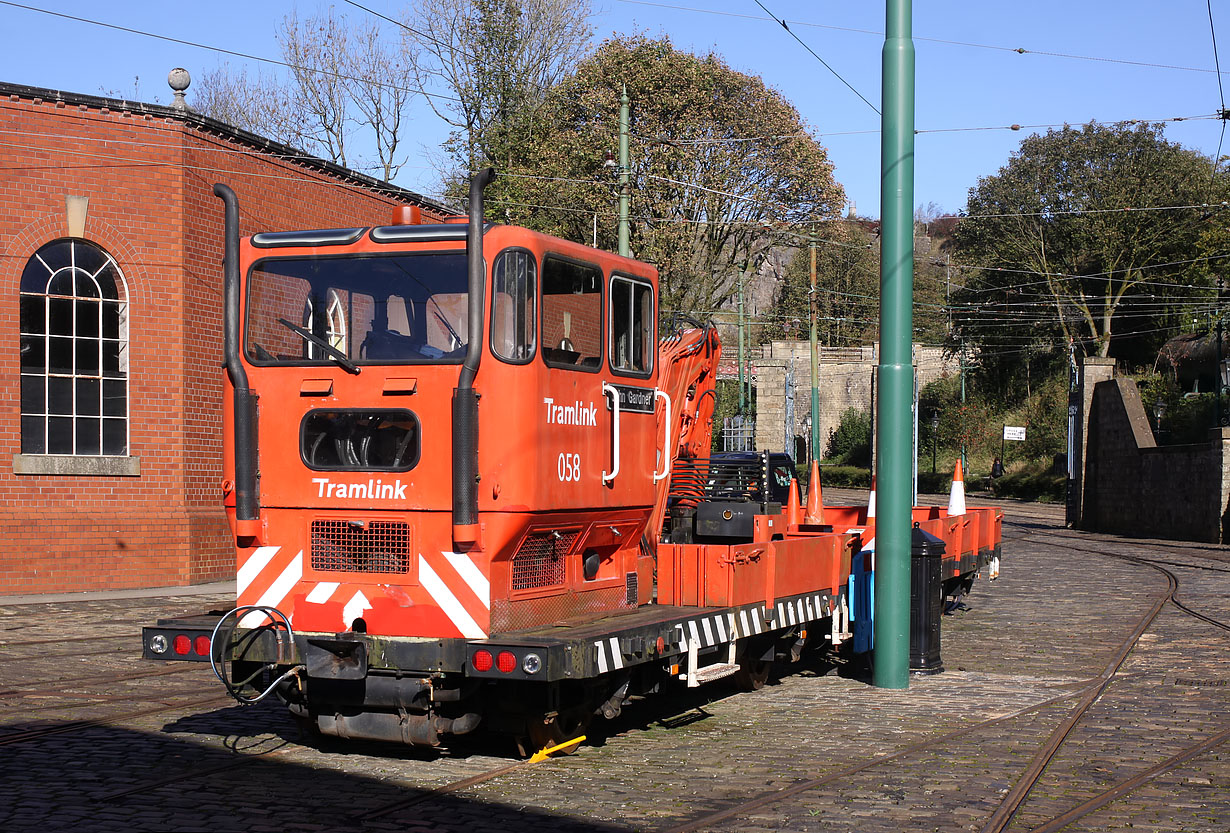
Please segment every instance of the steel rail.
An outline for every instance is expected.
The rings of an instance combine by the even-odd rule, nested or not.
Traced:
[[[1139,621],[1136,627],[1115,653],[1100,676],[1103,682],[1085,694],[1069,716],[1055,729],[982,829],[981,833],[1001,833],[1020,807],[1076,725],[1109,685],[1115,674],[1145,632],[1168,602],[1172,601],[1178,587],[1177,577],[1162,567],[1119,554],[1076,547],[1068,547],[1076,551],[1133,561],[1161,572],[1167,578],[1167,587],[1164,592],[1156,594],[1153,605]]]
[[[1220,732],[1186,748],[1177,754],[1130,778],[1126,779],[1068,811],[1033,829],[1030,833],[1054,833],[1086,815],[1127,794],[1156,777],[1182,764],[1207,752],[1230,739],[1230,729],[1225,729]]]

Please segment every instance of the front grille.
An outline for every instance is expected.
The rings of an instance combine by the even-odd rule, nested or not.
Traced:
[[[531,533],[525,540],[512,560],[512,590],[523,590],[562,585],[565,579],[565,558],[579,534],[578,530]]]
[[[407,523],[382,521],[358,522],[339,520],[314,520],[311,527],[312,539],[311,565],[315,570],[343,572],[384,573],[405,573],[409,571],[409,529]]]

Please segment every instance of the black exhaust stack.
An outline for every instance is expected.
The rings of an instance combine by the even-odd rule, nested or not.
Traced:
[[[452,508],[453,538],[455,543],[474,545],[479,539],[477,498],[478,494],[478,396],[472,387],[483,351],[485,265],[483,250],[483,193],[495,176],[494,168],[487,168],[474,175],[470,182],[467,239],[468,292],[467,352],[452,402]]]
[[[213,186],[213,193],[225,203],[224,232],[224,307],[223,311],[224,365],[233,388],[234,461],[236,502],[236,537],[258,537],[259,503],[256,479],[257,445],[255,428],[257,396],[249,389],[247,375],[241,360],[239,344],[240,316],[239,245],[239,219],[237,198],[233,190],[225,184],[218,183]]]

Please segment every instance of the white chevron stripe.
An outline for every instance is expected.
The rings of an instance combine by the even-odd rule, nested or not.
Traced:
[[[705,639],[704,643],[704,647],[708,647],[714,644],[714,636],[710,620],[707,618],[701,621],[701,626],[703,630]]]
[[[470,558],[463,553],[446,552],[442,553],[488,610],[490,610],[490,587],[489,582]]]
[[[613,637],[608,641],[611,649],[612,662],[614,669],[620,669],[624,667],[621,651],[618,644],[618,638]]]
[[[335,582],[322,582],[317,584],[307,596],[305,600],[310,603],[321,604],[327,601],[341,584]]]
[[[751,628],[748,621],[747,610],[745,609],[739,611],[740,630],[739,633],[741,636],[745,636],[751,633]]]
[[[343,609],[343,621],[347,628],[352,628],[355,619],[360,618],[365,610],[372,609],[369,601],[361,591],[357,591]]]
[[[724,616],[718,616],[715,621],[717,628],[719,640],[722,644],[728,642],[726,626],[725,628]]]
[[[599,641],[594,643],[597,654],[597,658],[598,670],[600,674],[608,672],[608,665],[603,642]]]
[[[253,580],[260,574],[269,563],[280,548],[279,546],[267,546],[259,548],[252,553],[244,564],[237,572],[237,598],[244,594]]]
[[[301,550],[261,597],[255,603],[256,605],[276,607],[282,602],[302,577],[302,570],[303,554]],[[239,627],[254,628],[261,624],[267,617],[258,611],[251,611],[240,620]]]
[[[465,638],[481,638],[487,635],[425,559],[420,554],[419,561],[419,573],[420,585],[427,591]]]

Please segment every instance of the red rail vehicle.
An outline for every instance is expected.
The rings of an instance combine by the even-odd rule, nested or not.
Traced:
[[[809,642],[840,643],[848,637],[851,566],[862,549],[860,534],[804,521],[797,507],[772,500],[768,458],[729,466],[707,461],[719,344],[712,327],[685,324],[659,342],[658,275],[650,265],[516,227],[483,224],[485,171],[471,182],[468,221],[260,234],[239,240],[237,199],[226,185],[214,186],[226,212],[224,337],[226,380],[224,501],[237,544],[237,606],[225,616],[164,620],[144,631],[145,657],[209,661],[235,699],[249,703],[272,693],[325,734],[434,745],[483,723],[534,750],[576,738],[595,714],[614,717],[628,699],[676,679],[691,687],[729,675],[758,688],[775,657],[797,657]],[[994,531],[968,543],[963,573],[975,571],[999,543]]]

